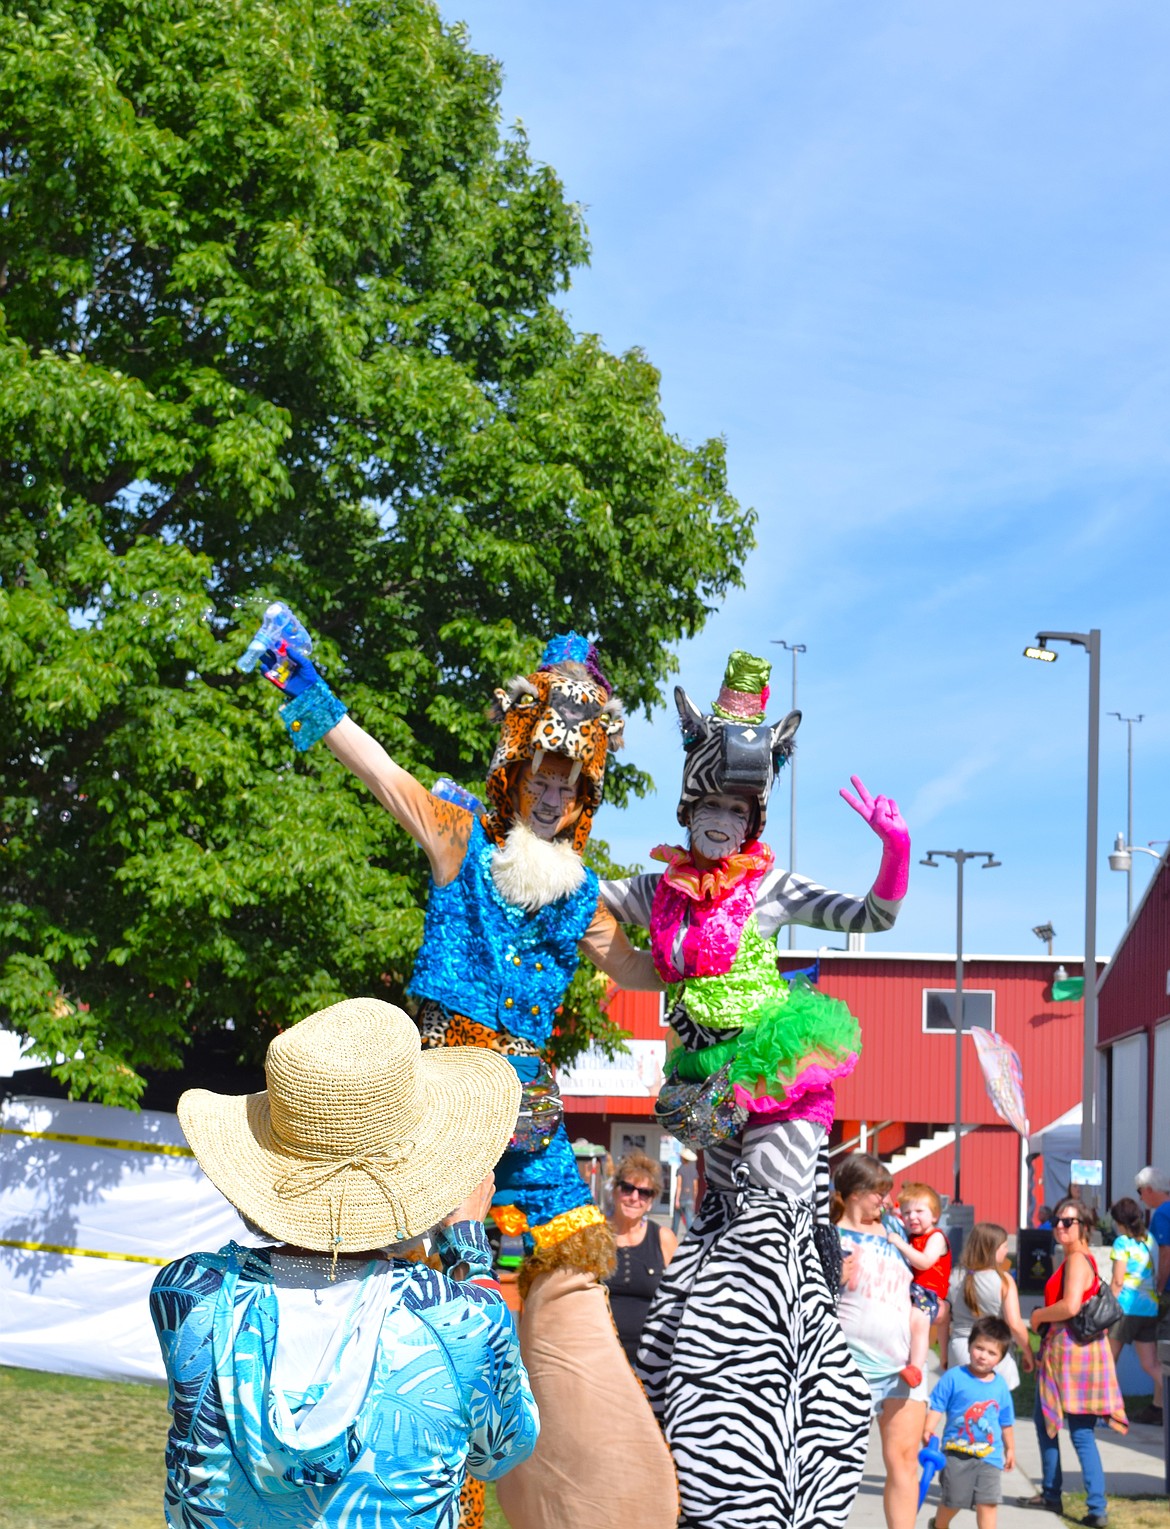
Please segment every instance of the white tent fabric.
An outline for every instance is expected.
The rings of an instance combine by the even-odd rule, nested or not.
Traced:
[[[1040,1155],[1043,1160],[1043,1200],[1051,1207],[1069,1193],[1073,1160],[1080,1158],[1082,1107],[1078,1103],[1042,1129],[1029,1135],[1027,1146],[1029,1161]]]
[[[186,1252],[217,1249],[232,1239],[250,1244],[257,1240],[194,1162],[175,1115],[17,1096],[0,1107],[0,1364],[108,1379],[163,1381],[163,1369],[147,1306],[150,1287],[161,1266]]]

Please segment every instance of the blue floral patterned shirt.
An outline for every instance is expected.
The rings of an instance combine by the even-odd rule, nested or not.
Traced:
[[[360,1375],[353,1415],[343,1412],[331,1432],[306,1446],[299,1428],[330,1391],[328,1381],[294,1397],[273,1384],[280,1319],[270,1252],[230,1243],[218,1253],[192,1253],[161,1270],[149,1299],[167,1373],[172,1421],[167,1444],[166,1522],[178,1529],[456,1529],[464,1472],[491,1481],[525,1459],[535,1447],[539,1423],[511,1315],[493,1284],[456,1283],[424,1264],[372,1259],[353,1284],[355,1295],[371,1293],[370,1281],[390,1281],[376,1291],[380,1322],[367,1381]],[[482,1225],[465,1223],[441,1232],[439,1250],[446,1268],[464,1258],[476,1276],[490,1271],[490,1256]],[[350,1330],[347,1322],[334,1368],[340,1371]]]

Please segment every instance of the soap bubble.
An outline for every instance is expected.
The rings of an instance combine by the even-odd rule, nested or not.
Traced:
[[[36,483],[36,476],[30,472],[26,472],[23,477],[23,485],[26,489],[30,489],[34,487]]]
[[[157,608],[161,603],[162,598],[156,590],[148,590],[142,597],[143,603],[151,608]]]
[[[67,823],[71,821],[72,813],[67,809],[62,809],[59,814],[59,818],[62,823]]]

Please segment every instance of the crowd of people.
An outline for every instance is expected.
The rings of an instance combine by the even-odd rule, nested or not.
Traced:
[[[709,713],[676,689],[685,760],[677,815],[687,843],[654,850],[663,872],[601,883],[581,858],[623,716],[591,645],[571,633],[550,643],[539,668],[494,692],[500,732],[482,803],[449,781],[426,789],[350,718],[303,648],[274,622],[261,645],[264,674],[286,694],[281,717],[298,751],[321,739],[421,846],[432,869],[423,940],[409,990],[416,1015],[372,998],[343,1001],[293,1024],[269,1046],[266,1092],[242,1098],[187,1092],[179,1116],[196,1158],[260,1241],[184,1257],[158,1275],[151,1306],[171,1387],[165,1513],[172,1527],[232,1529],[478,1529],[489,1480],[512,1529],[843,1529],[859,1487],[871,1421],[880,1429],[888,1529],[911,1529],[918,1507],[919,1453],[940,1426],[943,1479],[936,1529],[967,1507],[987,1529],[1014,1449],[1012,1391],[1033,1359],[999,1225],[976,1225],[955,1268],[931,1186],[905,1182],[893,1202],[890,1171],[864,1152],[845,1158],[830,1183],[828,1146],[836,1083],[858,1064],[860,1027],[844,1005],[777,973],[774,937],[786,922],[848,932],[890,929],[907,888],[910,837],[895,802],[854,783],[842,796],[881,841],[881,867],[866,897],[844,895],[777,867],[762,835],[772,783],[791,751],[800,713],[767,725],[768,664],[736,652]],[[674,1036],[658,1118],[683,1144],[669,1227],[652,1212],[664,1188],[660,1163],[635,1150],[614,1165],[602,1207],[576,1167],[547,1060],[549,1036],[581,952],[622,985],[664,990]],[[1104,1487],[1092,1435],[1097,1416],[1125,1428],[1112,1344],[1148,1348],[1150,1270],[1164,1291],[1170,1244],[1170,1185],[1148,1169],[1137,1190],[1153,1217],[1151,1245],[1135,1202],[1119,1201],[1113,1282],[1127,1313],[1114,1338],[1073,1332],[1099,1292],[1083,1206],[1064,1200],[1052,1220],[1064,1259],[1031,1323],[1040,1334],[1036,1419],[1045,1471],[1039,1507],[1060,1505],[1059,1427],[1067,1425],[1086,1477],[1091,1527],[1105,1523]],[[525,1245],[517,1325],[494,1277],[485,1219]],[[943,1376],[931,1390],[925,1378],[932,1330],[940,1336]],[[634,948],[621,926],[647,928],[649,950]]]

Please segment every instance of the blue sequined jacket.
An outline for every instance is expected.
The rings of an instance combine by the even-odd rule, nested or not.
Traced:
[[[542,1047],[548,1042],[559,1005],[579,963],[578,944],[587,931],[598,905],[599,885],[595,873],[586,867],[583,881],[577,891],[532,913],[503,900],[490,873],[495,849],[478,820],[473,820],[467,851],[458,876],[446,886],[431,885],[426,910],[423,940],[408,991],[420,999],[434,999],[453,1012],[494,1030],[505,1029]]]

